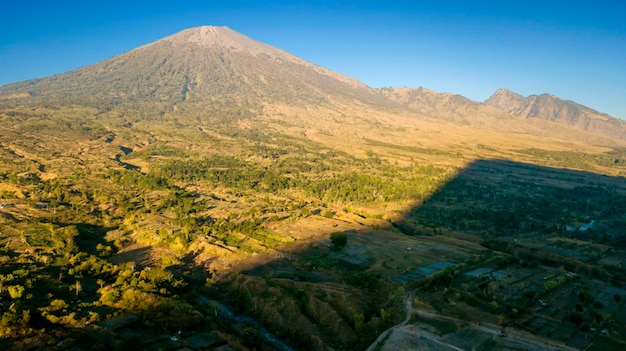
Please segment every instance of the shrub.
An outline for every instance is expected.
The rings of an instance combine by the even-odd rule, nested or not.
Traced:
[[[479,299],[473,294],[472,293],[468,293],[464,298],[464,300],[468,305],[473,306],[477,306],[479,303]]]
[[[342,249],[347,243],[348,237],[347,239],[347,234],[343,232],[334,232],[330,234],[330,238],[333,248],[333,249],[338,250],[337,251]]]
[[[572,313],[571,313],[569,317],[570,320],[577,325],[579,325],[581,324],[583,320],[583,316],[580,312],[576,311]]]
[[[9,294],[12,299],[17,299],[21,298],[23,293],[25,289],[24,287],[19,285],[14,285],[16,286],[9,286],[7,287]]]
[[[322,210],[322,216],[328,218],[333,218],[335,214],[333,211],[328,210],[324,210],[323,212]]]
[[[243,342],[246,346],[254,348],[261,346],[262,340],[261,336],[258,331],[254,328],[250,327],[246,327],[244,330],[243,335]]]

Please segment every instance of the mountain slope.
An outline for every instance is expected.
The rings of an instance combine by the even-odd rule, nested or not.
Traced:
[[[119,104],[145,102],[158,103],[162,108],[174,106],[183,102],[203,102],[207,100],[226,102],[241,106],[258,107],[262,101],[271,100],[294,104],[300,102],[321,102],[330,94],[342,96],[357,95],[367,91],[364,84],[305,61],[278,49],[255,41],[225,27],[207,27],[189,29],[93,65],[50,77],[12,84],[0,87],[0,95],[13,98],[29,96],[34,100],[59,100],[64,102],[109,107]]]
[[[501,112],[491,108],[487,108],[483,105],[475,102],[460,95],[447,93],[438,93],[428,89],[419,87],[421,88],[383,88],[379,90],[383,95],[394,101],[398,102],[417,112],[427,115],[434,116],[439,119],[464,124],[479,125],[484,118],[488,116],[503,119]]]
[[[532,118],[537,119],[542,119],[565,125],[572,126],[585,131],[623,140],[626,140],[626,122],[602,113],[568,100],[563,100],[549,94],[535,95],[525,97],[505,89],[498,89],[490,98],[485,101],[486,105],[492,106],[515,116],[528,119]]]
[[[561,126],[557,120],[518,119],[513,113],[488,104],[478,103],[459,95],[447,93],[439,93],[423,88],[383,88],[378,91],[388,98],[405,106],[414,111],[441,121],[477,129],[489,130],[504,133],[512,133],[574,141],[595,145],[616,145],[613,138],[617,138],[618,133],[608,134],[602,133],[598,130],[587,130],[576,125]],[[626,130],[619,126],[616,131]],[[607,135],[611,138],[607,140]]]

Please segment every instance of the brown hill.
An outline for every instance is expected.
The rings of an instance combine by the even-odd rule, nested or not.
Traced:
[[[623,127],[614,128],[613,134],[608,134],[610,139],[607,139],[607,133],[603,133],[599,130],[585,129],[575,125],[562,126],[558,120],[540,119],[524,119],[514,118],[515,114],[511,112],[486,103],[478,103],[458,94],[440,93],[424,88],[384,88],[379,90],[381,94],[394,101],[403,105],[416,112],[433,118],[437,120],[477,129],[488,130],[504,133],[526,134],[527,135],[574,141],[595,145],[614,145],[620,142],[614,141],[622,131],[626,131]]]
[[[533,118],[546,120],[574,127],[586,131],[602,135],[611,138],[626,140],[626,122],[599,112],[592,109],[568,100],[563,100],[559,98],[548,94],[536,95],[525,97],[505,89],[498,89],[490,98],[485,101],[485,104],[509,113],[517,117],[529,119]]]

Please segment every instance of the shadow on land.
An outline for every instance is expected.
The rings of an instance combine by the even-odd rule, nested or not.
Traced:
[[[438,313],[467,321],[491,323],[500,327],[514,327],[580,349],[603,335],[589,335],[588,331],[599,327],[614,328],[623,334],[626,317],[612,318],[605,316],[626,316],[626,309],[617,296],[626,296],[624,281],[626,265],[626,182],[623,178],[502,160],[476,160],[417,207],[409,209],[399,218],[382,220],[360,217],[361,228],[347,230],[348,245],[339,251],[333,251],[328,240],[314,242],[269,263],[232,276],[221,284],[214,298],[224,301],[238,313],[253,316],[295,348],[321,348],[324,342],[363,350],[384,330],[404,318],[401,292],[417,288],[419,296]],[[451,328],[433,326],[443,338],[463,338],[451,331],[462,328],[455,323]],[[479,346],[489,338],[469,341]],[[338,228],[346,227],[336,217]]]
[[[365,349],[382,332],[405,318],[403,298],[406,292],[415,289],[424,306],[439,314],[471,322],[481,322],[528,331],[536,335],[560,341],[574,348],[583,348],[594,340],[608,343],[600,333],[590,334],[590,330],[600,327],[626,334],[625,280],[626,274],[626,181],[622,178],[501,160],[479,160],[472,163],[418,206],[407,210],[396,218],[382,218],[351,214],[333,217],[336,229],[346,232],[348,244],[340,250],[333,250],[327,238],[280,250],[274,261],[232,274],[208,287],[212,274],[196,266],[194,253],[189,255],[169,271],[183,275],[189,284],[179,293],[210,321],[195,326],[183,307],[153,305],[153,310],[142,312],[165,324],[151,326],[160,337],[138,339],[147,326],[130,317],[94,336],[79,334],[86,340],[110,337],[121,327],[129,330],[125,343],[134,346],[174,348],[184,345],[171,336],[180,331],[183,338],[220,329],[240,336],[246,346],[267,349],[323,349],[329,345],[341,349]],[[106,228],[78,224],[80,249],[92,253],[98,243],[103,243]],[[464,340],[461,324],[432,321],[429,327],[447,342]],[[147,260],[149,253],[145,248],[129,254]],[[96,291],[98,282],[86,282],[85,290]],[[468,342],[479,346],[491,339],[477,338]],[[270,332],[258,332],[261,324]],[[620,335],[615,342],[625,342]]]

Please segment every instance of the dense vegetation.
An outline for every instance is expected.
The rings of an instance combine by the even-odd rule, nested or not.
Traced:
[[[2,234],[3,261],[1,294],[3,303],[2,336],[9,339],[36,338],[38,343],[69,346],[87,343],[96,348],[122,347],[135,339],[115,334],[119,327],[156,336],[182,330],[189,334],[199,331],[196,325],[203,325],[202,330],[221,330],[226,336],[243,331],[220,326],[220,320],[203,299],[220,299],[240,313],[257,315],[290,343],[310,347],[330,342],[345,345],[359,341],[363,346],[383,328],[401,317],[392,306],[401,304],[402,294],[389,294],[394,288],[376,276],[365,275],[328,256],[326,248],[294,263],[290,270],[305,271],[313,264],[326,278],[305,279],[306,273],[296,273],[301,283],[291,283],[293,276],[270,278],[239,277],[224,286],[224,276],[233,271],[225,266],[204,266],[197,257],[208,254],[231,256],[233,263],[251,253],[267,253],[292,243],[294,239],[272,232],[275,225],[315,217],[330,219],[347,207],[377,206],[396,201],[414,201],[430,196],[451,174],[449,167],[392,165],[375,158],[358,158],[317,145],[286,137],[280,141],[260,133],[256,133],[234,154],[215,151],[203,154],[157,143],[137,151],[128,148],[104,149],[103,157],[113,151],[114,157],[91,160],[71,160],[72,169],[56,163],[55,155],[63,157],[61,151],[50,150],[50,160],[12,158],[12,165],[1,170]],[[299,325],[305,321],[267,319],[282,308],[295,309],[313,323],[321,323],[329,317],[310,312],[325,307],[337,319],[320,331],[312,330],[304,340],[301,328],[284,329],[285,325]],[[361,291],[359,300],[347,301],[341,290]],[[282,303],[265,301],[264,296],[281,298]],[[269,308],[259,312],[256,307],[262,301]],[[344,331],[339,339],[335,339],[336,327]],[[100,139],[87,132],[87,139]],[[83,332],[66,333],[77,328]],[[99,162],[109,165],[100,169]]]

